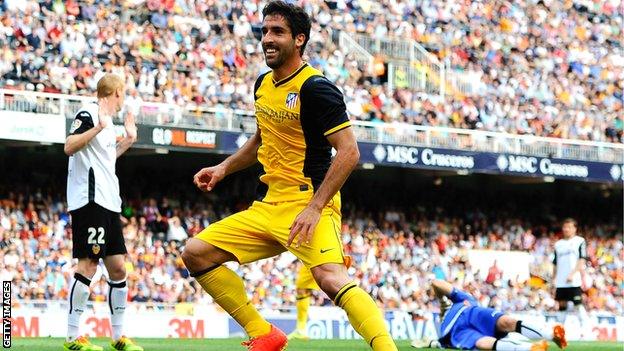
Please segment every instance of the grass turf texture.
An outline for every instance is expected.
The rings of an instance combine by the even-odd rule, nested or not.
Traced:
[[[136,339],[137,343],[144,347],[146,351],[208,351],[212,350],[225,351],[242,351],[246,349],[240,345],[243,339]],[[294,340],[289,342],[288,351],[309,351],[313,350],[334,351],[360,351],[370,350],[362,340],[323,340],[301,341]],[[63,338],[13,338],[11,350],[57,351],[62,350]],[[624,343],[608,342],[571,342],[566,351],[623,351]],[[107,349],[110,339],[96,338],[92,342]],[[409,346],[409,341],[399,341],[398,346],[400,351],[415,350]],[[550,350],[560,350],[555,345],[551,344]]]

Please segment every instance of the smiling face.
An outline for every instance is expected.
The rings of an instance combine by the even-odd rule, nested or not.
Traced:
[[[294,37],[291,29],[285,17],[280,14],[271,14],[264,18],[262,29],[262,46],[267,66],[273,69],[277,69],[289,61],[300,57],[300,49],[303,45],[305,41],[305,34],[299,34]]]

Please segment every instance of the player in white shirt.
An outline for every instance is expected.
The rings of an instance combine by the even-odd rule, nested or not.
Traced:
[[[581,288],[587,257],[586,243],[583,237],[577,236],[577,221],[571,218],[567,218],[563,222],[562,226],[563,238],[556,242],[554,248],[554,260],[553,258],[555,285],[556,288],[555,297],[559,304],[559,311],[566,311],[568,308],[568,302],[573,302],[574,308],[578,312],[581,325],[585,324],[588,318],[587,313],[582,303],[582,292]]]
[[[118,178],[115,174],[116,159],[126,151],[137,139],[137,131],[133,115],[128,114],[125,119],[126,136],[117,143],[112,117],[120,111],[124,103],[125,89],[123,79],[113,74],[106,74],[97,82],[97,103],[91,103],[84,106],[77,112],[65,144],[64,151],[69,157],[67,191],[68,206],[72,220],[73,257],[79,260],[70,286],[68,320],[68,335],[64,347],[64,351],[102,351],[102,347],[93,344],[84,336],[79,336],[79,326],[80,316],[84,312],[90,292],[89,286],[102,258],[108,274],[109,282],[108,304],[111,314],[113,340],[109,350],[142,351],[144,350],[122,334],[124,314],[128,290],[126,283],[125,258],[126,250],[120,221],[121,203]]]

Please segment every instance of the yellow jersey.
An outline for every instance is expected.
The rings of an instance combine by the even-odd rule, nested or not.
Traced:
[[[343,96],[339,89],[316,69],[304,63],[297,71],[279,81],[274,80],[272,70],[258,77],[254,87],[256,118],[261,138],[261,144],[258,150],[258,159],[263,168],[258,189],[258,200],[266,202],[280,202],[310,199],[325,177],[331,163],[331,146],[327,139],[329,135],[350,126],[350,122],[347,115]],[[340,194],[336,193],[329,205],[340,208]]]

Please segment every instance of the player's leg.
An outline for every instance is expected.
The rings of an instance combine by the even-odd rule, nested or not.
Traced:
[[[91,278],[95,275],[98,263],[98,259],[86,258],[82,258],[78,260],[73,279],[70,285],[68,298],[69,308],[67,326],[68,324],[67,338],[64,346],[65,350],[72,350],[72,349],[93,351],[102,349],[101,347],[93,345],[85,338],[80,335],[79,328],[81,316],[85,310],[90,293]]]
[[[125,261],[127,252],[121,226],[120,215],[117,213],[103,209],[108,213],[108,222],[105,228],[105,244],[104,248],[105,256],[103,261],[108,274],[108,290],[107,301],[109,310],[111,315],[112,341],[110,345],[110,350],[137,351],[143,351],[142,347],[136,344],[130,339],[124,336],[124,316],[127,303],[128,291],[126,276]]]
[[[580,287],[571,288],[571,299],[573,303],[574,309],[578,316],[582,332],[586,329],[583,327],[589,324],[589,317],[587,312],[583,304],[582,297],[582,291]]]
[[[91,344],[87,338],[80,335],[79,330],[80,318],[85,310],[90,293],[90,288],[91,280],[96,272],[100,254],[100,246],[90,238],[90,234],[95,231],[96,235],[99,227],[105,225],[105,219],[94,204],[89,204],[81,208],[71,212],[72,226],[72,256],[78,259],[78,261],[73,278],[70,284],[68,299],[69,308],[67,325],[68,325],[67,339],[64,345],[64,350],[101,351],[102,347]]]
[[[243,328],[250,337],[257,337],[267,333],[272,329],[270,325],[249,302],[242,279],[233,271],[221,264],[231,261],[237,261],[236,257],[232,254],[200,239],[189,239],[182,254],[182,258],[191,276],[195,278],[204,290],[213,297],[214,301],[233,317]]]
[[[306,340],[309,339],[307,332],[307,323],[309,306],[313,290],[320,290],[314,279],[310,270],[306,266],[302,265],[298,273],[297,279],[295,283],[296,291],[296,303],[297,317],[296,328],[292,333],[288,335],[288,339],[302,339]]]
[[[346,268],[343,264],[330,263],[326,263],[312,268],[312,273],[321,288],[334,302],[338,306],[344,309],[352,326],[374,350],[397,350],[396,346],[393,341],[386,327],[385,321],[381,311],[369,294],[357,286],[348,276]]]
[[[108,256],[103,260],[108,274],[108,307],[111,314],[112,337],[112,341],[110,345],[110,350],[137,351],[143,351],[142,347],[136,344],[129,338],[125,336],[123,332],[124,326],[124,316],[127,303],[128,289],[126,279],[125,258],[125,254],[117,254]]]
[[[345,310],[352,326],[374,350],[397,350],[395,345],[386,327],[382,313],[368,293],[357,286],[348,276],[339,233],[341,220],[340,214],[329,207],[323,210],[320,218],[310,243],[299,247],[294,245],[289,248],[305,265],[311,267],[312,275],[319,286],[334,302],[338,306]],[[293,204],[280,209],[283,213],[273,224],[276,239],[285,246],[289,233],[289,228],[297,214],[305,207],[306,203]]]
[[[475,347],[480,350],[487,350],[510,351],[546,351],[548,348],[548,343],[544,340],[539,341],[534,343],[519,340],[515,340],[508,337],[499,339],[492,337],[487,336],[483,336],[476,341]]]
[[[565,348],[567,345],[565,334],[565,329],[560,324],[556,325],[551,329],[544,326],[535,324],[525,320],[519,320],[508,315],[502,315],[496,322],[496,331],[499,333],[507,333],[516,332],[530,339],[541,339],[550,340],[556,343],[561,348]]]
[[[368,293],[357,286],[348,276],[339,233],[341,220],[339,212],[327,207],[323,211],[309,244],[305,244],[299,247],[293,245],[288,248],[307,266],[310,267],[315,280],[323,291],[334,300],[335,304],[345,310],[352,326],[374,350],[397,350],[395,345],[386,327],[382,313]],[[282,245],[286,245],[290,230],[289,228],[297,215],[308,204],[304,202],[299,204],[287,204],[278,210],[279,215],[272,223],[274,236]]]
[[[237,261],[242,264],[273,256],[284,251],[283,247],[277,244],[264,235],[269,221],[263,204],[256,202],[248,210],[237,213],[225,219],[211,225],[194,238],[187,241],[186,246],[181,256],[190,273],[213,299],[218,304],[235,319],[252,339],[253,343],[255,338],[269,336],[276,330],[264,319],[250,302],[247,296],[242,279],[233,271],[221,264],[230,261]]]

